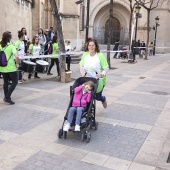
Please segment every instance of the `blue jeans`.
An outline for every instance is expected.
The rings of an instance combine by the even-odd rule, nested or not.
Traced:
[[[103,93],[104,85],[103,88],[101,92],[97,93],[96,94],[96,100],[99,101],[103,102],[107,99],[106,98],[105,96],[102,96],[102,91]]]
[[[149,56],[153,56],[153,50],[150,50],[149,52]]]
[[[84,107],[70,107],[68,113],[67,121],[70,123],[72,123],[74,114],[76,110],[77,115],[76,116],[76,125],[80,125],[81,117],[83,113],[84,109]]]

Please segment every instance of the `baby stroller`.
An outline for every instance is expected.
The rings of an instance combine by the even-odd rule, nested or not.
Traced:
[[[82,115],[81,120],[80,126],[81,132],[81,140],[82,142],[86,140],[86,142],[89,142],[91,138],[91,133],[87,130],[89,126],[90,129],[94,128],[96,131],[98,127],[98,121],[97,123],[95,119],[96,105],[96,92],[98,84],[98,80],[94,78],[88,77],[81,77],[77,79],[73,85],[74,86],[70,86],[70,100],[69,105],[67,109],[66,115],[64,116],[64,120],[62,126],[62,127],[58,132],[58,136],[60,139],[63,135],[64,140],[65,139],[67,138],[67,133],[70,132],[74,132],[74,130],[72,129],[75,125],[76,113],[74,113],[74,116],[73,121],[71,125],[71,127],[68,132],[64,131],[63,128],[65,123],[67,119],[68,111],[72,104],[74,93],[74,89],[79,86],[88,81],[92,81],[94,83],[94,87],[91,92],[91,100],[90,102],[85,109]]]
[[[120,57],[125,59],[128,58],[127,51],[126,52],[127,48],[125,47],[124,46],[121,50],[123,51],[120,53]]]

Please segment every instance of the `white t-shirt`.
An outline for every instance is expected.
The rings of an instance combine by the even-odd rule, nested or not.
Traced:
[[[20,41],[20,43],[18,47],[18,54],[19,56],[23,56],[25,54],[24,50],[25,48],[24,41]]]
[[[38,43],[38,45],[34,45],[33,48],[33,56],[38,56],[40,53],[41,47]]]
[[[97,78],[96,73],[100,74],[101,72],[100,61],[98,56],[97,55],[96,53],[94,56],[90,56],[90,54],[84,58],[84,68],[87,74],[85,75],[88,77],[92,77]]]

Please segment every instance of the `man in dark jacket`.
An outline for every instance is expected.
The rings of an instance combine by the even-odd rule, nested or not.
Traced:
[[[48,50],[50,39],[51,41],[49,34],[49,30],[47,29],[46,28],[44,33],[46,38],[46,43],[44,53],[44,55],[48,55]]]
[[[113,51],[118,51],[119,44],[119,40],[117,40],[114,46]],[[116,52],[113,57],[113,58],[117,58],[116,57],[118,53],[119,52]]]

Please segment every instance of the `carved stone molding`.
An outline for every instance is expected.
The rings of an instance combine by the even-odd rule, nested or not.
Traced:
[[[79,15],[66,14],[60,13],[58,14],[62,17],[60,18],[79,18]]]

